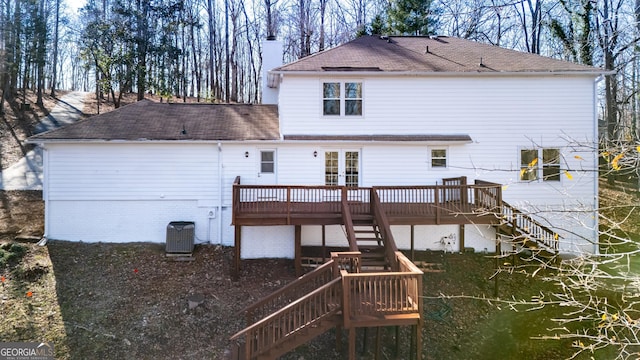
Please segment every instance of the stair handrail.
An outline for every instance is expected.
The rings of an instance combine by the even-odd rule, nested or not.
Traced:
[[[525,234],[529,235],[531,239],[538,244],[541,244],[548,249],[550,249],[554,252],[558,252],[559,248],[559,241],[562,237],[556,232],[544,225],[540,223],[528,215],[506,202],[502,200],[501,214],[503,219],[514,228]],[[522,222],[526,222],[529,226],[523,227]]]
[[[347,187],[342,187],[341,206],[342,217],[343,221],[346,231],[347,238],[349,245],[349,251],[359,251],[357,244],[356,236],[353,227],[353,222],[350,209],[347,200],[348,196],[348,191]]]
[[[393,235],[391,231],[389,222],[384,211],[376,188],[372,188],[370,197],[371,209],[374,219],[380,230],[383,240],[385,252],[385,256],[389,262],[392,270],[395,271],[398,269],[398,262],[396,257],[396,253],[398,250]]]
[[[336,278],[266,317],[234,334],[229,340],[236,341],[245,335],[246,357],[251,358],[257,356],[275,347],[284,342],[287,337],[303,329],[316,323],[329,316],[340,313],[342,306],[342,277],[336,277]],[[294,319],[299,321],[301,317],[288,317],[288,313],[301,313],[299,309],[305,306],[315,301],[318,306],[313,308],[313,311],[301,312],[310,315],[314,315],[311,319],[307,319],[299,324],[297,323],[292,326],[288,320]],[[262,339],[258,336],[250,336],[257,333],[265,334],[269,334],[269,339]],[[272,331],[265,330],[261,332],[260,329],[271,328]]]
[[[282,308],[293,301],[302,297],[308,293],[308,291],[301,291],[301,285],[309,283],[317,282],[320,286],[315,286],[312,288],[317,288],[328,283],[337,276],[334,273],[333,260],[329,260],[312,271],[302,276],[273,292],[241,310],[240,313],[245,313],[246,325],[248,326],[254,323],[255,318],[262,318],[272,313],[272,311]]]
[[[238,185],[240,185],[241,181],[241,177],[237,175],[233,182],[232,189],[232,204],[233,208],[232,215],[232,224],[236,224],[236,216],[240,209],[240,191]]]

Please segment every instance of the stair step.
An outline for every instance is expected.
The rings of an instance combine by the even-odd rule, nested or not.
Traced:
[[[363,263],[361,266],[361,271],[372,270],[380,270],[384,271],[389,265],[386,261],[380,261],[376,262],[371,262]]]
[[[384,253],[385,251],[384,247],[382,246],[368,246],[360,245],[362,246],[358,246],[358,250],[363,254],[372,253]]]
[[[361,257],[362,261],[370,261],[376,259],[381,259],[385,261],[386,261],[386,257],[382,254],[370,253],[366,253],[368,254],[362,254]]]
[[[367,234],[378,235],[378,232],[374,230],[362,230],[354,229],[354,233],[359,234]]]

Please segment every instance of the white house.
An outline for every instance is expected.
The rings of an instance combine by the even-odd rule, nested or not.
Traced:
[[[442,185],[442,179],[464,177],[499,184],[502,199],[553,231],[562,251],[597,251],[597,144],[596,83],[603,70],[451,37],[364,37],[271,70],[265,77],[264,97],[278,104],[249,105],[191,104],[162,104],[145,100],[29,139],[44,148],[45,237],[88,242],[165,242],[167,224],[172,221],[194,221],[196,241],[228,245],[242,244],[240,257],[294,257],[299,246],[346,246],[345,228],[340,224],[262,222],[260,226],[233,226],[233,183],[239,177],[241,185],[339,186],[358,187]],[[492,252],[496,249],[496,224],[470,222],[445,224],[391,223],[391,228],[399,248],[459,250],[463,246]],[[266,41],[264,55],[282,55],[278,41]]]

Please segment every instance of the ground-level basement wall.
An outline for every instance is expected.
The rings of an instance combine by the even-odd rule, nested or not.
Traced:
[[[241,255],[242,259],[278,257],[294,258],[294,226],[247,226],[242,228],[242,242]],[[437,251],[458,252],[463,250],[460,246],[461,233],[458,225],[420,225],[414,227],[414,249],[419,251],[430,250]],[[495,229],[486,225],[466,225],[464,231],[465,247],[470,247],[479,252],[495,252]],[[337,225],[324,226],[325,247],[344,247],[348,246],[343,226]],[[323,227],[318,225],[301,227],[301,246],[322,246]],[[392,231],[398,248],[402,250],[411,250],[411,226],[392,226]]]

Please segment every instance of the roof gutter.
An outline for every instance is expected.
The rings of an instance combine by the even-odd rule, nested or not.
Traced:
[[[524,77],[535,76],[588,76],[590,77],[604,75],[612,75],[616,73],[615,71],[600,70],[596,71],[560,71],[554,72],[550,71],[544,72],[539,71],[525,72],[497,72],[479,71],[475,72],[471,71],[467,72],[441,72],[419,71],[295,71],[273,70],[269,74],[282,75],[307,76],[359,76],[382,77],[414,76],[433,77],[489,77],[502,76],[509,77],[520,76]]]
[[[50,139],[34,141],[30,141],[27,143],[40,145],[47,144],[84,144],[88,143],[95,144],[111,144],[118,143],[141,144],[254,144],[275,143],[279,144],[286,143],[295,143],[299,144],[308,143],[316,143],[320,142],[327,143],[372,143],[381,144],[385,143],[402,144],[423,144],[428,143],[432,144],[445,143],[449,144],[456,143],[462,144],[473,143],[473,140],[465,139],[421,139],[395,140],[391,139],[387,140],[365,139],[352,139],[347,138],[343,139],[294,139],[243,140],[148,140],[144,141],[132,140],[116,140],[74,139]]]

